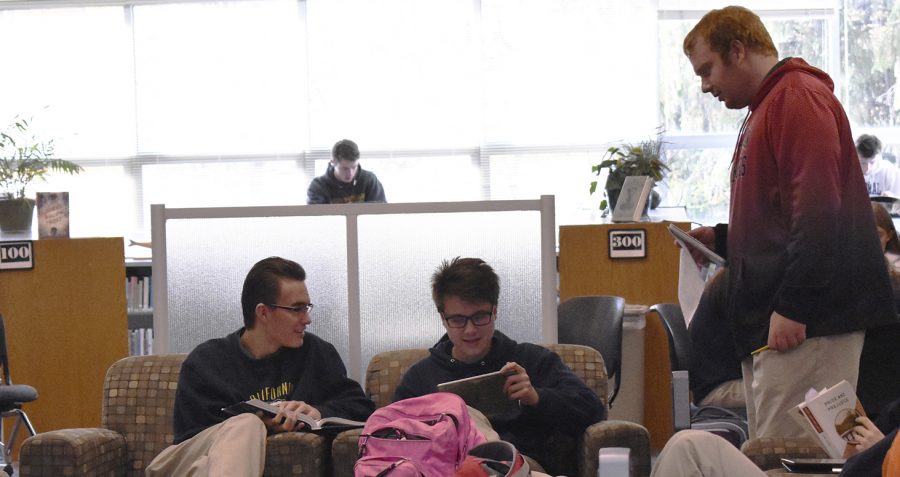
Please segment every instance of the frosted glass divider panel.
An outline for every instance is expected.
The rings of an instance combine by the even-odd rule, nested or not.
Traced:
[[[174,261],[191,261],[190,255],[209,251],[209,261],[218,261],[236,270],[230,274],[242,281],[251,263],[278,252],[296,260],[307,269],[312,301],[318,305],[314,313],[313,332],[333,342],[341,353],[351,377],[361,381],[365,364],[362,359],[361,288],[374,271],[365,270],[360,266],[372,266],[371,258],[361,257],[358,228],[361,220],[363,229],[375,223],[372,216],[386,215],[385,221],[400,220],[403,214],[423,214],[427,215],[476,213],[472,218],[498,213],[520,212],[506,215],[503,220],[520,220],[528,233],[501,227],[486,231],[479,240],[487,242],[509,240],[512,244],[496,262],[493,255],[485,256],[497,270],[503,280],[501,295],[518,296],[513,281],[533,278],[538,268],[503,270],[508,259],[539,261],[540,292],[528,292],[542,313],[533,327],[525,326],[513,333],[514,337],[536,337],[530,341],[549,343],[557,342],[557,301],[554,196],[543,196],[538,200],[412,203],[406,204],[363,204],[296,206],[197,208],[166,208],[164,204],[151,205],[153,265],[155,353],[175,352],[169,336],[185,332],[176,324],[170,324],[171,302],[170,292],[182,290],[181,285],[169,285],[169,281],[190,280],[190,268],[180,264],[173,268]],[[443,259],[465,254],[468,250],[489,252],[494,249],[465,248],[462,244],[445,243],[439,246],[448,254],[435,261],[436,256],[426,257],[434,263],[423,264],[425,280],[419,285],[428,294],[430,273]],[[330,305],[335,317],[341,313],[340,302],[346,303],[345,327],[340,320],[320,317],[319,303],[326,303],[325,293],[335,301]],[[420,230],[391,245],[399,251],[410,247],[428,230]],[[512,249],[525,246],[524,236],[540,236],[539,242],[527,242],[527,247],[538,249],[525,251]],[[280,223],[290,231],[275,234],[269,242],[265,230],[278,228]],[[429,301],[421,303],[423,313],[433,313],[434,305]],[[332,284],[329,273],[344,274],[342,282]],[[201,309],[202,298],[184,305]],[[314,265],[318,256],[324,257],[322,270]],[[338,228],[344,232],[343,241],[332,235]],[[501,318],[518,319],[500,309]],[[458,236],[474,242],[473,233]],[[179,339],[176,344],[180,348],[189,344]],[[422,273],[400,269],[393,273]],[[404,294],[422,293],[416,290],[403,290]],[[177,225],[182,222],[196,222],[193,226]],[[514,328],[498,324],[505,332]],[[219,337],[232,330],[228,329],[214,335]],[[329,234],[315,234],[320,227]],[[368,247],[364,253],[375,254]],[[346,342],[350,349],[340,349]],[[500,224],[496,218],[490,224]],[[182,241],[194,244],[174,244]],[[172,235],[166,230],[173,226]]]
[[[244,325],[240,300],[244,278],[254,263],[265,257],[280,256],[301,263],[307,274],[306,284],[312,301],[316,306],[311,313],[312,323],[307,330],[334,344],[343,357],[349,355],[347,320],[347,280],[345,219],[341,216],[319,217],[296,216],[292,217],[258,217],[169,220],[167,227],[168,310],[169,352],[189,352],[198,344],[212,338],[224,336]]]
[[[542,324],[540,212],[536,210],[359,216],[359,249],[362,362],[367,363],[378,352],[394,349],[431,347],[445,332],[431,296],[430,277],[441,262],[457,256],[482,258],[494,268],[500,278],[501,287],[496,328],[517,341],[544,343]]]

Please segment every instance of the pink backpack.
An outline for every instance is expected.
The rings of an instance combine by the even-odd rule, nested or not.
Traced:
[[[435,393],[398,401],[375,411],[366,422],[359,440],[359,459],[354,468],[355,477],[404,477],[408,476],[441,477],[451,476],[461,464],[472,447],[485,442],[485,438],[472,422],[464,401],[458,395],[447,393]]]

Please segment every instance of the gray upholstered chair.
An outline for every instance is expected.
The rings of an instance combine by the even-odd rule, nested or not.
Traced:
[[[69,476],[143,476],[145,468],[155,456],[171,443],[173,438],[172,421],[176,388],[184,354],[129,357],[114,363],[107,372],[104,385],[102,405],[102,428],[62,429],[38,434],[24,441],[20,455],[20,472],[22,476],[60,477]],[[268,437],[265,470],[265,476],[324,476],[326,439],[316,434],[290,432]]]
[[[569,444],[569,455],[562,455],[561,458],[577,459],[580,477],[597,477],[598,449],[605,447],[627,447],[631,449],[631,476],[636,477],[645,477],[650,475],[650,451],[649,432],[642,426],[633,422],[609,420],[590,425],[574,448]],[[383,352],[373,357],[368,366],[366,376],[366,392],[379,408],[391,403],[395,390],[403,375],[411,366],[429,354],[426,348]],[[587,346],[565,344],[545,345],[558,354],[567,365],[600,397],[603,404],[607,406],[608,384],[605,364],[599,352]],[[358,455],[357,441],[360,433],[358,429],[341,433],[333,440],[332,457],[335,477],[353,475],[353,466]]]
[[[625,299],[619,296],[596,295],[594,296],[579,296],[570,298],[558,304],[558,339],[560,343],[568,343],[588,346],[597,350],[602,354],[608,376],[613,379],[614,386],[605,404],[611,407],[620,389],[622,369],[622,347]]]
[[[22,407],[23,404],[36,400],[38,396],[36,389],[26,384],[13,384],[10,376],[10,372],[5,329],[5,323],[2,313],[0,313],[0,470],[11,474],[13,470],[11,455],[20,426],[24,425],[27,432],[32,436],[36,434],[33,426]],[[4,422],[7,417],[14,417],[14,423],[7,442],[2,440],[6,438],[4,430]]]

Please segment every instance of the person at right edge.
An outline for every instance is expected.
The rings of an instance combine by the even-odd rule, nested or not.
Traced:
[[[751,437],[804,437],[801,426],[787,415],[810,388],[830,387],[844,379],[856,386],[865,330],[898,321],[891,289],[848,119],[833,92],[833,82],[827,74],[798,58],[778,59],[777,51],[759,16],[742,7],[732,6],[708,12],[684,39],[683,48],[703,89],[731,109],[749,108],[732,157],[729,223],[694,229],[690,234],[727,258],[730,327],[741,359]]]

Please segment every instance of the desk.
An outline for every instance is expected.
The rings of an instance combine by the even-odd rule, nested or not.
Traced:
[[[560,245],[559,260],[560,300],[587,295],[612,295],[624,297],[627,304],[650,306],[659,303],[678,303],[679,250],[667,228],[670,222],[644,222],[634,223],[560,226],[559,235]],[[650,431],[652,448],[660,450],[672,434],[671,375],[666,332],[658,318],[645,320],[642,316],[628,319],[623,334],[623,367],[620,393],[610,413],[612,417],[641,423]],[[643,229],[646,233],[646,256],[642,258],[614,259],[609,257],[609,230]],[[691,225],[687,222],[674,222],[687,231]]]
[[[5,319],[12,383],[29,384],[37,389],[39,396],[37,400],[22,406],[38,432],[64,428],[97,427],[101,424],[100,408],[105,374],[110,364],[127,355],[127,324],[124,287],[124,246],[122,238],[92,238],[84,239],[34,240],[34,269],[0,272],[0,309]],[[20,431],[17,448],[27,434]]]
[[[576,296],[593,295],[611,295],[623,297],[628,304],[678,303],[679,250],[667,229],[669,222],[643,222],[638,223],[575,225],[559,226],[559,259],[560,301]],[[615,259],[609,257],[609,231],[641,229],[646,230],[646,256],[642,258],[631,258]],[[686,230],[691,226],[686,222],[676,222],[680,227]]]

